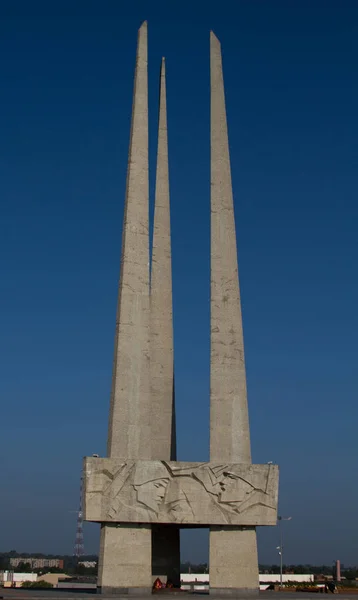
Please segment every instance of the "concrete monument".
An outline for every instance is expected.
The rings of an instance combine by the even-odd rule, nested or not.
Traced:
[[[146,22],[139,29],[135,75],[116,330],[107,458],[84,458],[84,519],[102,524],[99,569],[99,590],[106,593],[141,594],[151,592],[153,576],[166,576],[179,585],[179,527],[210,527],[210,592],[219,596],[257,593],[259,588],[256,537],[256,526],[276,525],[278,494],[278,467],[274,465],[252,465],[251,456],[242,324],[233,200],[220,43],[212,32],[210,42],[211,72],[211,322],[210,463],[178,462],[176,458],[173,345],[171,253],[165,67],[164,58],[161,66],[157,165],[151,274],[149,279],[148,135],[147,28]]]

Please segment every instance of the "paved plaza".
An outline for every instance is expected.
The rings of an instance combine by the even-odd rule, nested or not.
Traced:
[[[90,590],[86,593],[82,590],[75,592],[69,590],[61,592],[58,590],[43,590],[4,589],[0,591],[0,598],[7,600],[62,600],[60,599],[87,600],[92,595],[97,592],[94,590]],[[312,600],[320,598],[322,594],[313,593],[289,592],[260,591],[259,596],[260,600],[297,600],[298,598],[304,600]],[[162,596],[166,599],[171,596],[180,597],[186,600],[192,597],[203,596],[209,596],[207,593],[189,593],[178,590],[173,592],[162,592],[152,595],[158,597]],[[357,594],[353,593],[334,594],[337,600],[352,600]],[[114,600],[114,598],[128,598],[128,595],[119,596],[101,594],[100,596],[103,600],[106,599]],[[149,596],[146,594],[137,596],[130,594],[131,600],[143,600]],[[210,600],[221,597],[210,594]],[[246,597],[240,595],[240,600]],[[253,598],[249,594],[246,598]]]

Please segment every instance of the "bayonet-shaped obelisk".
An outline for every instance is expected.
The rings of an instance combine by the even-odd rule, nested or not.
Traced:
[[[169,460],[176,460],[176,448],[174,398],[173,336],[172,285],[170,206],[168,149],[165,58],[161,63],[157,161],[151,275],[150,317],[151,323],[150,353],[151,379],[152,459]],[[176,587],[180,585],[180,534],[179,527],[174,525],[152,525],[152,563],[153,575],[170,579]]]
[[[113,372],[108,439],[108,458],[150,459],[152,435],[150,397],[150,362],[149,349],[150,335],[149,276],[149,224],[148,183],[148,92],[147,69],[147,22],[139,28],[134,84],[133,102],[122,242],[122,249],[115,340]],[[113,592],[136,588],[151,590],[151,526],[147,524],[111,525],[102,525],[99,567],[99,586],[103,592]]]
[[[173,333],[172,288],[171,239],[168,153],[167,124],[165,59],[163,57],[161,66],[160,83],[159,118],[155,198],[151,276],[150,304],[151,308],[151,346],[150,353],[151,375],[151,410],[153,431],[152,448],[152,459],[173,460],[172,451],[173,388]]]
[[[243,335],[232,186],[221,51],[221,44],[212,31],[210,37],[211,111],[211,355],[210,380],[210,461],[251,463],[250,435],[248,413]],[[258,567],[256,533],[255,527],[235,528],[210,527],[210,593],[249,593],[258,591]]]

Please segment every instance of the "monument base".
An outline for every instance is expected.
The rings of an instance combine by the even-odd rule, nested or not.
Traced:
[[[133,595],[139,596],[152,591],[152,585],[151,526],[134,524],[109,525],[102,525],[101,532],[100,550],[98,576],[98,585],[102,594]]]
[[[212,527],[210,529],[209,542],[210,550],[209,554],[210,574],[210,594],[214,596],[230,596],[239,595],[243,596],[252,595],[257,595],[259,590],[259,576],[256,533],[255,527]]]

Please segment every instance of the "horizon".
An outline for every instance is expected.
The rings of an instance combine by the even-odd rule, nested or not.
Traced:
[[[56,558],[60,559],[67,558],[74,560],[83,561],[100,558],[98,554],[85,554],[80,557],[76,557],[70,554],[52,554],[37,552],[19,552],[15,550],[9,551],[0,551],[0,556],[8,555],[15,552],[20,558]],[[335,564],[316,564],[306,563],[296,564],[284,563],[283,568],[306,567],[311,567],[315,569],[322,568],[334,570],[335,568]],[[189,560],[181,559],[181,565],[188,565],[201,566],[208,565],[208,562],[203,562],[195,563]],[[281,564],[277,563],[259,563],[259,568],[270,567],[279,569]],[[358,567],[355,565],[346,565],[340,561],[341,571],[350,570]]]

